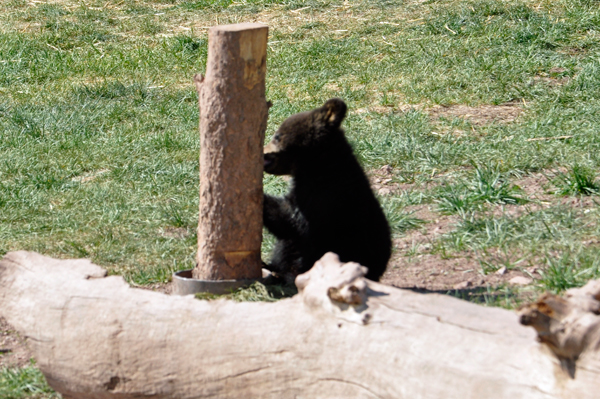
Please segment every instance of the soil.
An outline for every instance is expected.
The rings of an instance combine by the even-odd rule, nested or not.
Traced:
[[[380,282],[400,288],[406,288],[426,292],[441,292],[462,291],[466,293],[485,290],[502,284],[515,285],[529,285],[535,283],[535,279],[540,277],[539,267],[529,265],[536,262],[532,258],[527,266],[510,270],[502,269],[495,273],[484,274],[476,253],[465,252],[446,256],[431,253],[432,243],[436,238],[451,231],[458,220],[455,216],[445,216],[435,211],[435,205],[422,205],[409,208],[413,216],[426,222],[421,228],[410,231],[404,236],[394,240],[394,251],[387,270]],[[522,196],[532,202],[524,205],[497,205],[489,211],[496,216],[505,215],[517,217],[525,213],[560,205],[587,210],[595,206],[594,197],[560,197],[552,194],[553,186],[549,181],[556,173],[564,173],[563,169],[541,173],[534,173],[511,182],[522,190]],[[386,169],[388,177],[382,180],[380,170],[373,171],[370,175],[374,190],[379,193],[394,192],[399,189],[389,180],[394,171]],[[516,260],[520,254],[512,254]],[[388,181],[387,186],[381,184]]]
[[[27,347],[26,340],[22,337],[8,324],[4,318],[0,317],[0,369],[11,367],[23,367],[27,365],[31,357],[31,353]]]
[[[385,165],[378,169],[368,172],[368,176],[371,184],[371,186],[374,192],[381,196],[387,196],[395,193],[410,186],[409,184],[404,185],[398,184],[394,181],[394,172],[393,168],[389,165]]]
[[[437,292],[462,291],[469,292],[480,289],[497,286],[503,283],[508,283],[516,277],[524,277],[530,279],[529,270],[505,270],[501,273],[495,273],[483,274],[481,265],[475,253],[466,252],[445,256],[431,253],[432,243],[438,237],[451,231],[457,221],[456,216],[447,216],[441,215],[433,210],[436,205],[424,205],[412,208],[412,215],[427,222],[422,228],[410,231],[404,236],[394,240],[394,251],[387,270],[381,280],[382,283],[401,288],[406,288],[421,291]]]
[[[514,122],[518,116],[522,113],[523,109],[516,104],[512,103],[498,105],[484,105],[476,107],[472,107],[464,105],[453,105],[449,106],[437,105],[427,110],[426,111],[432,119],[437,119],[444,118],[448,119],[461,118],[469,121],[471,124],[476,126],[489,124],[494,122],[505,123]]]
[[[189,230],[189,229],[181,227],[175,227],[169,226],[163,229],[160,229],[159,234],[164,237],[169,238],[184,238],[189,236],[192,234]]]

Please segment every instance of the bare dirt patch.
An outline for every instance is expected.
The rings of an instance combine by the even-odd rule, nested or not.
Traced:
[[[519,187],[525,194],[527,199],[534,200],[549,200],[550,196],[549,191],[551,189],[551,185],[548,178],[545,174],[541,173],[534,173],[529,175],[525,176],[520,179],[514,181],[512,185]]]
[[[504,284],[516,286],[531,285],[540,277],[541,260],[532,258],[530,254],[519,253],[516,248],[509,254],[492,252],[483,254],[465,251],[461,253],[441,254],[434,251],[435,242],[454,229],[459,220],[457,216],[440,214],[436,209],[436,205],[429,204],[404,208],[414,216],[426,222],[422,227],[407,232],[405,236],[393,240],[394,252],[389,264],[388,270],[381,279],[383,283],[398,287],[429,291],[475,290]],[[540,173],[532,173],[512,182],[522,190],[521,197],[531,202],[520,205],[512,205],[500,204],[491,206],[487,212],[496,217],[508,216],[514,218],[551,207],[562,206],[580,210],[584,213],[597,206],[598,199],[594,196],[559,196],[554,193],[557,188],[551,183],[552,176],[565,171],[556,169]],[[484,273],[484,265],[487,261],[499,266],[504,263],[520,264],[512,269],[501,268],[498,272]],[[375,190],[385,188],[385,178],[380,183],[375,179],[373,185]],[[371,173],[381,179],[385,171],[378,170]],[[597,240],[590,240],[586,245],[595,245]],[[417,187],[408,187],[408,190],[417,190]]]
[[[180,227],[175,227],[169,226],[162,229],[160,229],[159,234],[164,237],[169,238],[173,238],[178,239],[185,238],[191,235],[191,233],[188,228]]]
[[[352,114],[360,115],[370,113],[384,114],[395,113],[405,113],[410,111],[421,110],[425,107],[421,104],[399,104],[401,105],[387,106],[381,106],[375,105],[363,108],[359,108],[351,111],[351,115]]]
[[[500,105],[484,105],[477,107],[472,107],[464,105],[453,105],[449,106],[437,105],[426,110],[432,119],[437,119],[444,118],[449,119],[460,118],[465,120],[476,126],[484,125],[492,123],[509,123],[514,122],[524,109],[513,103]]]
[[[382,283],[401,288],[407,288],[428,291],[446,292],[453,290],[471,290],[497,286],[504,283],[514,285],[515,277],[531,279],[528,270],[505,270],[500,273],[492,273],[484,274],[478,255],[469,251],[445,256],[432,252],[434,241],[443,235],[452,231],[457,220],[456,216],[441,215],[433,210],[434,205],[424,205],[416,207],[412,207],[414,216],[427,222],[422,228],[411,231],[406,235],[393,241],[395,251],[390,261],[387,271],[381,279]]]
[[[394,169],[389,165],[385,165],[378,169],[372,170],[367,172],[367,175],[370,181],[372,190],[376,193],[381,196],[385,196],[390,195],[396,192],[401,189],[401,185],[395,182],[394,181],[395,174],[394,173]]]
[[[4,318],[0,317],[0,368],[9,367],[23,367],[27,365],[31,357],[31,353],[27,347],[26,340],[22,337],[8,324]]]
[[[546,84],[551,87],[557,87],[562,86],[568,83],[570,79],[569,77],[565,77],[559,78],[544,76],[535,76],[533,79],[534,83],[542,83]]]
[[[380,168],[366,171],[367,176],[370,182],[372,190],[377,194],[384,197],[398,194],[403,191],[425,191],[445,183],[448,181],[448,177],[443,174],[438,175],[427,180],[416,183],[402,183],[397,180],[407,181],[401,177],[401,170],[393,168],[389,165],[385,165]]]
[[[133,288],[137,288],[162,293],[167,295],[171,295],[173,290],[172,282],[167,282],[169,283],[156,283],[148,285],[143,285],[131,284]]]
[[[518,217],[529,212],[534,212],[556,206],[560,205],[582,210],[590,209],[597,205],[598,199],[593,196],[559,196],[555,194],[556,188],[550,180],[559,173],[565,173],[565,169],[558,169],[540,173],[534,173],[514,181],[513,184],[523,190],[523,197],[531,202],[524,205],[497,205],[492,211],[495,216],[507,215],[513,217]]]
[[[100,170],[91,172],[78,176],[73,177],[71,180],[74,182],[86,183],[93,180],[109,171],[108,169],[102,169]]]
[[[567,76],[561,76],[568,71],[564,68],[557,67],[549,69],[549,73],[541,73],[537,75],[533,78],[533,82],[537,84],[538,83],[544,83],[549,86],[554,87],[561,86],[567,84],[571,79]]]
[[[455,286],[466,281],[470,282],[469,286],[484,284],[478,272],[480,269],[479,264],[470,256],[463,256],[443,259],[440,255],[429,253],[433,247],[433,241],[452,230],[453,226],[456,221],[455,217],[441,215],[434,211],[432,205],[423,205],[421,206],[409,207],[413,216],[427,222],[422,228],[410,231],[403,237],[394,239],[393,244],[395,251],[389,263],[388,270],[382,278],[380,282],[402,288],[422,289],[432,291],[450,290]]]

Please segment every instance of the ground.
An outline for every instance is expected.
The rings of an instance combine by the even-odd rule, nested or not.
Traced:
[[[448,256],[438,253],[432,254],[433,243],[454,229],[460,219],[455,215],[443,215],[436,211],[437,205],[425,204],[406,208],[415,217],[424,222],[422,226],[409,231],[405,235],[394,240],[395,253],[390,262],[388,269],[381,282],[401,288],[405,288],[444,293],[465,290],[467,294],[504,284],[524,285],[533,283],[534,279],[539,276],[537,266],[524,266],[509,270],[502,268],[493,273],[483,274],[477,252],[464,251]],[[550,207],[552,203],[546,200],[555,198],[544,194],[543,184],[548,181],[542,174],[535,174],[515,182],[527,193],[526,198],[536,202],[529,206],[529,212],[533,208]],[[499,205],[490,211],[502,214],[515,215],[522,211],[518,206],[506,205]],[[594,203],[589,200],[584,202],[576,201],[573,206],[590,208]],[[386,192],[395,190],[392,183],[379,188],[379,192]]]
[[[25,339],[20,336],[6,321],[4,318],[0,317],[0,370],[4,367],[22,367],[28,364],[31,357],[31,352],[28,350]]]

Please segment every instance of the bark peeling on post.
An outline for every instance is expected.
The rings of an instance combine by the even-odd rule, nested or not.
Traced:
[[[266,52],[268,27],[260,24],[244,24],[217,26],[209,29],[209,44],[206,77],[196,75],[194,80],[199,94],[201,147],[200,156],[200,201],[197,266],[193,271],[193,278],[205,280],[248,279],[261,277],[260,247],[262,238],[262,175],[263,171],[262,150],[268,113],[268,105],[265,98]]]

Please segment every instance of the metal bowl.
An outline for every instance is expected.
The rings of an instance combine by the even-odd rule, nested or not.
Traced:
[[[200,280],[192,278],[192,269],[179,271],[173,274],[173,288],[172,295],[186,295],[195,294],[201,292],[205,292],[220,295],[227,294],[241,287],[247,286],[258,280],[256,279],[230,280]]]

